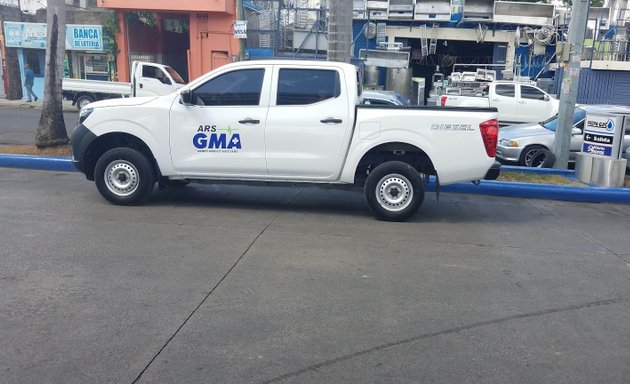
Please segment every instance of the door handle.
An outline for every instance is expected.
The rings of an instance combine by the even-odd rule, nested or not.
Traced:
[[[322,123],[327,124],[340,124],[342,123],[342,119],[330,118],[326,118],[319,121]]]
[[[247,118],[245,119],[237,121],[241,124],[259,124],[260,122],[260,120],[249,118]]]
[[[140,90],[141,89],[143,88],[143,84],[141,82],[139,85]]]
[[[495,98],[491,100],[497,102],[500,100],[496,98]]]
[[[526,101],[519,101],[519,104],[526,104]]]

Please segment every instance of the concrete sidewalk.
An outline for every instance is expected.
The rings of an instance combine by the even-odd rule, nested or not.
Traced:
[[[41,109],[43,105],[42,99],[40,98],[35,102],[28,102],[24,99],[18,100],[9,100],[4,98],[0,98],[0,108],[8,108],[31,109]],[[73,106],[71,101],[67,101],[63,100],[63,112],[77,112],[77,107]]]

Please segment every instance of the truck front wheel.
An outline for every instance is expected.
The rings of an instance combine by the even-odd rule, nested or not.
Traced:
[[[424,188],[418,172],[411,165],[397,161],[390,161],[379,165],[368,175],[364,187],[364,192],[367,204],[378,219],[388,221],[405,221],[415,214],[422,203],[424,198]]]
[[[104,153],[96,163],[94,176],[97,188],[103,197],[111,203],[119,205],[137,205],[143,203],[149,196],[154,188],[156,178],[152,163],[149,160],[144,154],[132,148],[122,147],[112,149]]]

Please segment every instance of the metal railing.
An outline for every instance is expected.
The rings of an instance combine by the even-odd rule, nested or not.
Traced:
[[[601,41],[595,41],[593,44],[593,49],[592,60],[601,61],[630,61],[630,40],[605,40]]]

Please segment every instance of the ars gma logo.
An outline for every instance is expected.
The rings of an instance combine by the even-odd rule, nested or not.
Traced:
[[[194,136],[192,141],[195,148],[196,148],[200,151],[209,150],[230,150],[234,151],[242,149],[242,145],[240,137],[240,134],[230,127],[226,129],[220,129],[215,126],[217,125],[200,125],[197,130],[197,132]]]

